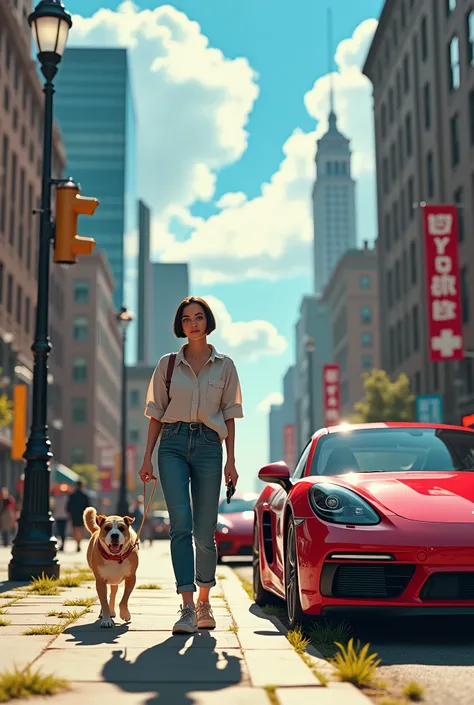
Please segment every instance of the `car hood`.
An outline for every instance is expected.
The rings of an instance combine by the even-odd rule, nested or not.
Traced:
[[[252,534],[253,532],[254,515],[253,511],[248,511],[244,512],[219,514],[219,520],[224,524],[225,524],[233,531],[241,533],[247,533]]]
[[[474,472],[451,472],[413,473],[352,473],[342,476],[327,478],[325,480],[339,484],[355,491],[370,502],[381,505],[386,511],[411,520],[447,523],[474,522]]]

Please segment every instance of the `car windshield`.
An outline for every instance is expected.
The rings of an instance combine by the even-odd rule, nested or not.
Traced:
[[[394,428],[363,429],[331,433],[319,439],[313,460],[310,475],[334,476],[350,472],[425,472],[468,470],[474,470],[474,433],[447,429],[404,427]]]
[[[226,500],[222,500],[219,506],[219,513],[223,514],[228,513],[240,513],[248,511],[253,511],[255,503],[255,499],[232,498],[229,505]]]

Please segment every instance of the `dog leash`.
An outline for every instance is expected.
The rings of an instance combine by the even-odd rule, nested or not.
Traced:
[[[144,512],[140,527],[138,529],[136,541],[135,545],[138,546],[139,542],[140,535],[149,512],[156,490],[157,486],[157,478],[154,476],[152,476],[153,484],[153,489],[149,500]],[[144,505],[146,501],[146,489],[147,483],[145,482],[143,483],[144,487]]]

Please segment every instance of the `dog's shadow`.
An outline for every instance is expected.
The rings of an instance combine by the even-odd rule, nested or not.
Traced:
[[[128,631],[129,627],[129,623],[123,623],[117,624],[112,628],[105,629],[100,627],[100,619],[97,619],[95,622],[86,624],[72,625],[64,630],[63,635],[70,638],[65,641],[74,642],[78,646],[95,646],[103,644],[116,644],[119,637]]]
[[[194,705],[193,692],[210,693],[241,684],[242,673],[239,649],[216,651],[216,639],[207,632],[190,635],[171,636],[163,642],[140,653],[135,660],[127,657],[133,649],[122,649],[113,651],[111,658],[103,667],[102,680],[114,684],[125,692],[150,695],[143,703],[147,705],[164,705],[171,702],[175,705]]]

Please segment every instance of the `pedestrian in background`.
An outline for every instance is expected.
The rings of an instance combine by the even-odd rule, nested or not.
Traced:
[[[59,489],[59,494],[54,499],[53,515],[56,523],[56,532],[60,540],[59,551],[64,551],[65,540],[69,515],[67,509],[69,498],[68,485],[62,484]]]
[[[217,554],[214,535],[216,530],[219,500],[222,481],[223,444],[225,440],[227,455],[223,479],[237,485],[238,475],[235,465],[235,418],[243,418],[241,389],[235,365],[231,358],[218,352],[206,339],[216,328],[215,317],[209,305],[200,297],[188,297],[179,305],[175,315],[173,329],[177,338],[188,338],[178,353],[165,355],[159,362],[152,376],[146,400],[145,415],[150,419],[146,451],[139,474],[143,482],[150,482],[153,476],[152,454],[159,436],[158,463],[159,475],[170,518],[171,554],[177,590],[182,600],[179,618],[173,628],[173,633],[193,633],[198,629],[215,628],[216,624],[209,599],[210,590],[216,583]],[[194,604],[196,584],[199,588],[198,602]],[[196,551],[194,560],[193,535]]]
[[[2,538],[3,545],[8,548],[11,538],[16,526],[15,498],[10,493],[7,487],[3,487],[1,491],[0,508],[0,531]]]
[[[80,552],[80,544],[84,534],[83,512],[90,504],[89,497],[82,487],[84,486],[82,480],[76,482],[76,490],[70,495],[67,503],[66,510],[71,520],[73,535],[77,545],[76,551]]]

